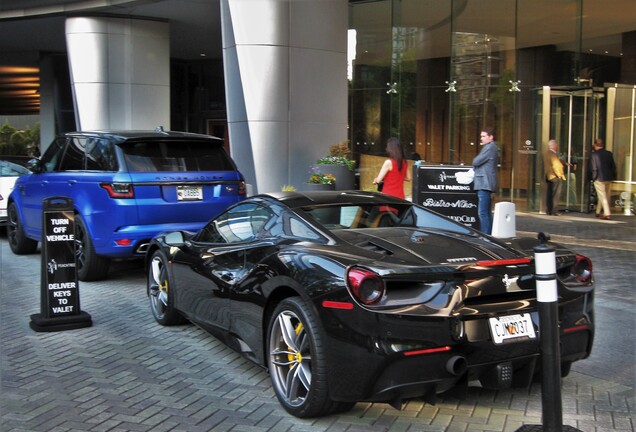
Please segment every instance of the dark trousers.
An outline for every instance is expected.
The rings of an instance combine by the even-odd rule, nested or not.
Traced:
[[[553,179],[548,181],[547,180],[548,185],[547,196],[547,214],[549,215],[558,213],[558,206],[560,201],[562,186],[563,181],[557,177]]]

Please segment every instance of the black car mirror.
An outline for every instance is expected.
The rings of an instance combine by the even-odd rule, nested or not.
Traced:
[[[38,173],[42,172],[42,167],[41,160],[38,158],[32,158],[34,159],[30,159],[27,163],[27,168],[33,173]]]

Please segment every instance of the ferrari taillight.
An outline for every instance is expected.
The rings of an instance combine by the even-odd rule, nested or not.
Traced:
[[[572,266],[571,271],[572,276],[579,282],[583,283],[591,281],[592,276],[592,263],[590,259],[582,255],[576,254],[576,263]]]
[[[106,190],[110,198],[134,198],[134,192],[133,185],[128,183],[101,183],[100,186]]]
[[[347,272],[347,276],[346,278],[349,289],[354,298],[363,304],[370,305],[378,302],[383,296],[385,292],[385,288],[384,283],[378,274],[372,271],[363,268],[355,267],[351,267]]]

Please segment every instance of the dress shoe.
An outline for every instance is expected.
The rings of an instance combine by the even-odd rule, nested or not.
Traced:
[[[601,216],[601,214],[600,213],[596,213],[595,216],[596,218],[600,218]]]
[[[554,216],[559,216],[562,214],[558,212],[555,212],[551,214]]]
[[[605,220],[611,220],[610,216],[604,216],[606,215],[600,217],[602,218],[600,219]]]

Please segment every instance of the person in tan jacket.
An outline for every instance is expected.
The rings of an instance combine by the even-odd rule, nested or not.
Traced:
[[[558,206],[560,199],[563,181],[566,180],[564,168],[564,163],[558,158],[558,142],[552,138],[548,144],[549,149],[546,156],[544,164],[546,174],[544,175],[548,185],[547,198],[547,214],[557,216],[561,214],[558,211]]]

